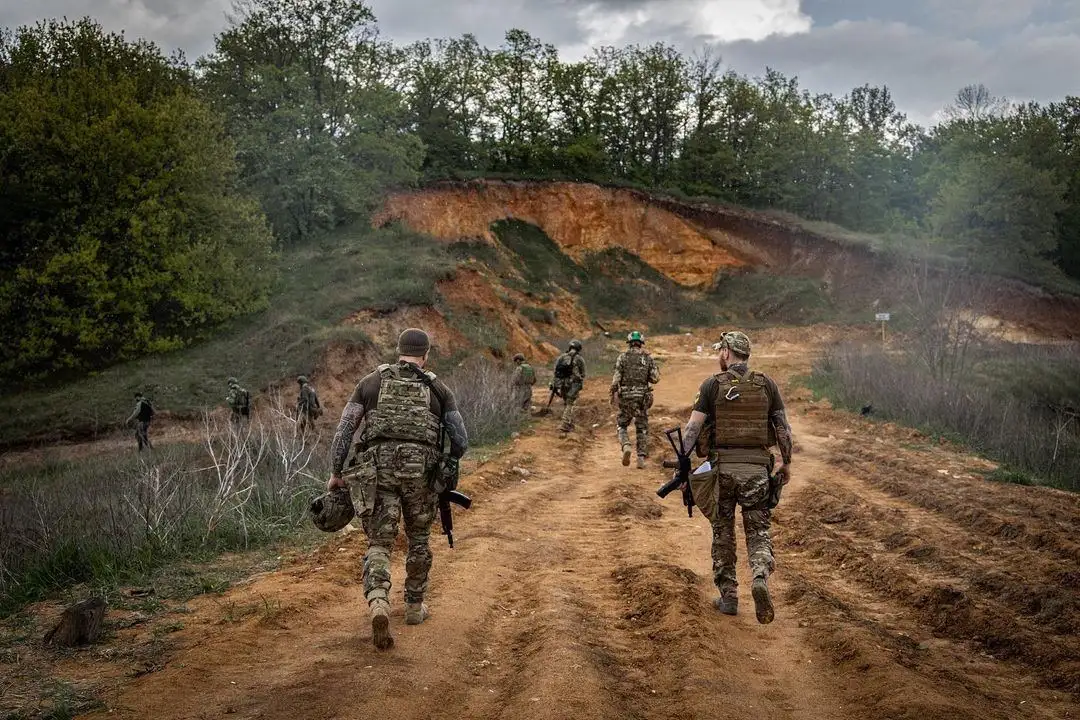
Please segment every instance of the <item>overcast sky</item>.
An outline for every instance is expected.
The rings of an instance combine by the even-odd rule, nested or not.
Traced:
[[[1080,0],[370,0],[384,34],[399,41],[473,33],[486,45],[496,46],[507,28],[520,27],[559,47],[564,57],[579,58],[592,45],[667,41],[687,50],[716,43],[727,66],[743,74],[758,75],[768,66],[798,77],[811,91],[841,94],[864,83],[889,85],[900,108],[916,121],[927,123],[964,84],[983,82],[995,94],[1018,100],[1052,100],[1080,93]],[[192,60],[212,48],[214,33],[222,29],[231,0],[0,0],[0,26],[15,26],[51,16],[93,16],[109,29],[124,29],[128,35],[150,38],[167,50],[182,48]]]

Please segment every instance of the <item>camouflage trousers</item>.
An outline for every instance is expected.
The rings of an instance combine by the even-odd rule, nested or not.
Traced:
[[[526,411],[530,409],[532,397],[532,390],[531,386],[525,385],[522,386],[514,385],[511,390],[512,401],[515,408],[520,408]]]
[[[648,410],[652,403],[651,393],[632,393],[630,394],[619,394],[618,399],[617,434],[621,446],[630,445],[628,425],[633,420],[635,427],[636,453],[640,456],[648,456]]]
[[[560,396],[564,402],[564,410],[561,417],[562,427],[563,430],[572,430],[574,426],[574,418],[576,405],[576,401],[582,389],[582,383],[578,381],[557,381],[556,388]]]
[[[135,434],[137,441],[139,451],[141,452],[144,448],[153,449],[152,444],[148,436],[148,431],[150,423],[149,421],[145,421],[137,420],[135,426]]]
[[[740,463],[720,463],[718,478],[718,505],[712,527],[713,534],[712,553],[714,581],[721,594],[734,592],[738,584],[736,578],[735,509],[737,503],[741,508],[748,559],[753,576],[767,578],[774,568],[774,561],[770,530],[771,511],[764,504],[769,493],[767,469],[760,465]]]
[[[404,517],[405,531],[408,546],[405,567],[406,573],[404,594],[406,603],[422,601],[428,585],[428,576],[432,562],[432,553],[429,544],[431,527],[436,511],[436,496],[428,487],[428,476],[436,461],[432,449],[409,443],[385,443],[377,449],[377,483],[372,513],[361,520],[368,539],[368,548],[363,561],[363,583],[367,600],[388,599],[391,586],[390,555],[398,532],[399,520]]]

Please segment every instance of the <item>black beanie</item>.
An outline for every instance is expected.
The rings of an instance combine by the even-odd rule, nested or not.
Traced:
[[[430,339],[426,332],[420,329],[414,328],[409,328],[402,332],[398,340],[398,355],[410,357],[422,357],[427,353],[430,348]]]

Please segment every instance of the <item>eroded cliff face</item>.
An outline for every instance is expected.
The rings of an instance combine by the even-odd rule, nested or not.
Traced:
[[[464,238],[481,238],[493,244],[498,243],[490,229],[492,222],[513,218],[537,225],[572,258],[579,261],[587,254],[614,247],[625,248],[680,284],[693,286],[709,284],[719,269],[744,267],[749,263],[715,238],[721,231],[709,232],[665,209],[642,202],[636,193],[585,184],[551,183],[478,182],[453,185],[444,185],[391,196],[375,219],[376,225],[399,220],[414,229],[451,242]]]

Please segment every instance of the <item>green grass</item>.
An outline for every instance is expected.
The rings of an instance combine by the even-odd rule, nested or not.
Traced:
[[[253,394],[284,377],[310,372],[323,349],[330,343],[364,346],[371,342],[359,329],[341,323],[359,309],[389,310],[401,305],[422,305],[435,303],[435,283],[452,275],[456,264],[444,244],[395,226],[374,230],[360,224],[339,230],[322,241],[283,254],[280,280],[267,310],[227,324],[214,339],[186,349],[119,365],[78,381],[6,396],[0,399],[0,447],[29,441],[87,437],[117,428],[131,411],[133,391],[142,390],[153,400],[157,409],[188,417],[208,406],[224,405],[227,376],[236,376]]]

